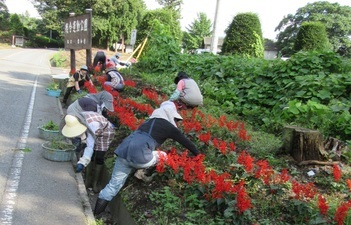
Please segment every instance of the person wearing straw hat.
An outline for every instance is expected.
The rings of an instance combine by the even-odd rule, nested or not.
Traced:
[[[93,191],[98,193],[97,183],[101,174],[104,163],[104,159],[106,151],[108,150],[109,146],[112,141],[115,134],[114,125],[108,121],[105,117],[96,112],[87,111],[89,112],[82,112],[80,113],[83,118],[81,122],[76,116],[67,114],[65,117],[65,125],[62,130],[62,134],[66,137],[71,138],[79,137],[86,142],[86,146],[84,152],[82,156],[77,163],[76,170],[77,173],[81,172],[86,167],[87,167],[93,156],[95,164],[95,172],[93,182]]]
[[[81,112],[88,111],[98,112],[108,119],[109,119],[108,112],[114,112],[113,99],[112,94],[106,91],[100,91],[102,92],[92,94],[88,94],[85,96],[74,101],[67,109],[66,114],[72,115],[76,117],[81,121],[84,121],[84,117],[82,116]],[[71,138],[72,144],[76,146],[76,153],[78,156],[84,147],[82,143],[80,137],[76,138]],[[60,124],[60,129],[61,131],[65,123],[64,116]]]
[[[196,147],[178,128],[176,123],[182,119],[178,112],[174,103],[170,101],[167,101],[162,103],[158,109],[155,109],[149,119],[142,123],[137,130],[124,139],[120,145],[114,151],[117,156],[111,178],[108,184],[100,192],[95,205],[94,215],[98,215],[104,211],[108,204],[112,199],[121,189],[132,171],[138,169],[134,175],[139,179],[142,179],[147,182],[146,175],[141,169],[144,169],[152,167],[158,162],[162,154],[166,158],[166,152],[155,150],[159,147],[168,139],[172,139],[191,151],[194,156],[200,154],[199,150]]]

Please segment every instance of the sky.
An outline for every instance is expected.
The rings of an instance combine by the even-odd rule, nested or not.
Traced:
[[[216,27],[217,36],[224,37],[225,33],[225,29],[229,26],[234,17],[239,13],[253,12],[257,14],[260,20],[263,34],[263,37],[268,39],[275,40],[277,34],[274,30],[285,16],[289,14],[295,14],[298,9],[305,6],[309,3],[318,2],[314,0],[237,0],[183,0],[181,16],[182,16],[181,22],[182,30],[186,30],[189,26],[193,22],[198,18],[198,14],[201,12],[205,13],[210,20],[214,23],[217,1],[219,2]],[[28,11],[31,17],[39,17],[39,16],[30,0],[4,0],[11,14],[12,13],[22,14]],[[144,0],[145,3],[148,9],[154,9],[160,7],[155,0]],[[328,0],[332,3],[338,3],[343,6],[351,6],[351,0]]]

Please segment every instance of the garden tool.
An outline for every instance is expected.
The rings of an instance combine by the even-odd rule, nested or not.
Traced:
[[[95,164],[95,167],[93,175],[93,181],[92,183],[93,191],[96,193],[100,192],[100,190],[98,186],[98,182],[99,183],[103,168],[104,165],[102,164]]]

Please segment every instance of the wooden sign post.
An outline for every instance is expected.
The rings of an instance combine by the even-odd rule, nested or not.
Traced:
[[[87,66],[91,66],[92,56],[91,52],[92,44],[92,9],[86,9],[86,14],[75,16],[75,13],[70,13],[70,17],[66,19],[64,27],[64,35],[65,49],[70,49],[71,57],[71,71],[76,69],[76,65],[75,54],[75,50],[86,49],[86,60]]]

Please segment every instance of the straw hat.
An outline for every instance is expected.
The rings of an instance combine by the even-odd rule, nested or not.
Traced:
[[[62,130],[62,134],[66,137],[71,138],[79,136],[84,133],[87,129],[87,127],[82,124],[78,121],[77,117],[70,115],[66,115],[65,118],[65,125]]]

